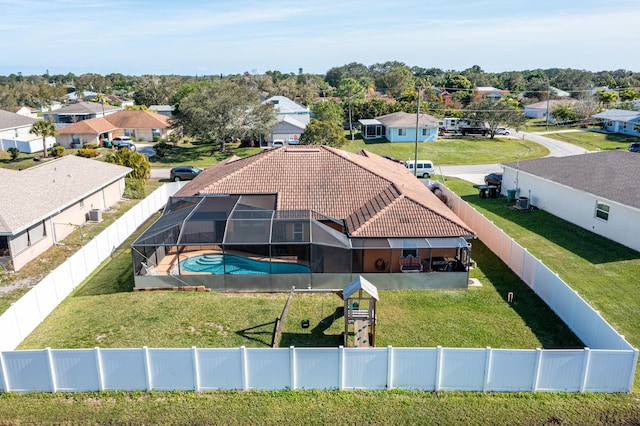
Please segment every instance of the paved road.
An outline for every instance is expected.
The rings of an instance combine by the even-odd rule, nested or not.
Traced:
[[[438,167],[436,164],[436,173],[459,178],[477,184],[483,184],[485,175],[492,172],[497,172],[502,170],[499,164],[487,164],[483,165],[474,165],[446,166]],[[547,156],[558,157],[582,154],[588,152],[585,149],[572,144],[560,141],[546,137],[542,134],[538,133],[516,132],[513,129],[510,137],[529,140],[544,146],[548,148],[551,153]],[[568,132],[575,131],[570,129]]]

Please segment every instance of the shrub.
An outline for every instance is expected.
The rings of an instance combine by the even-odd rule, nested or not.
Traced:
[[[49,152],[51,156],[56,157],[60,157],[64,156],[65,148],[62,146],[58,145],[54,145],[53,147],[49,149]]]
[[[82,157],[89,158],[96,157],[100,154],[97,148],[93,149],[85,148],[81,148],[79,149],[78,150],[77,155]]]
[[[162,158],[173,149],[173,146],[164,141],[161,141],[154,145],[154,149],[156,153],[155,155],[160,158]]]
[[[145,197],[144,186],[144,182],[139,179],[125,178],[125,189],[123,195],[124,198],[135,199],[141,199]]]
[[[90,149],[96,149],[98,148],[98,144],[94,143],[85,143],[83,146],[83,148]]]
[[[11,160],[16,160],[18,157],[20,153],[19,149],[15,147],[11,147],[7,149],[11,157]]]
[[[161,137],[159,136],[153,136],[153,141],[156,142],[160,141],[161,139]]]

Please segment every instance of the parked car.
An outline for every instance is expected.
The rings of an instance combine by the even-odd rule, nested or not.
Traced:
[[[510,133],[508,129],[504,127],[498,127],[497,129],[496,127],[495,134],[498,135],[509,135]]]
[[[113,138],[112,142],[111,140],[113,146],[116,147],[120,147],[121,144],[128,144],[133,145],[133,141],[132,141],[131,137],[125,136],[120,136]]]
[[[640,152],[640,142],[634,142],[630,143],[628,150],[630,152]]]
[[[403,164],[403,161],[399,159],[390,156],[384,155],[382,157],[391,161],[398,163]]]
[[[428,178],[434,174],[434,169],[433,162],[429,160],[417,160],[417,173],[415,173],[417,177]],[[404,166],[409,169],[412,174],[414,173],[414,168],[415,160],[409,160],[404,163]]]
[[[281,147],[285,145],[285,143],[283,139],[274,139],[272,143],[272,147],[274,148]]]
[[[170,179],[177,182],[183,180],[189,180],[193,179],[203,171],[197,167],[191,166],[179,166],[171,169],[170,172]]]
[[[484,177],[484,181],[486,185],[490,185],[501,186],[502,180],[502,172],[494,172],[496,173],[491,173],[487,175]]]

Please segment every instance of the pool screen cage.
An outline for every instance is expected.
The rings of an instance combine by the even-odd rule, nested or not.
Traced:
[[[161,217],[132,244],[133,262],[136,274],[143,275],[156,271],[169,274],[181,274],[180,261],[198,253],[230,254],[272,262],[283,261],[304,265],[310,268],[311,273],[326,272],[327,266],[336,271],[347,271],[351,270],[350,241],[344,233],[343,222],[310,210],[276,210],[277,194],[251,194],[247,195],[210,195],[170,198]]]

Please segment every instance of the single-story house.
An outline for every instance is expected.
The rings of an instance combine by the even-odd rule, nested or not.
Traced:
[[[173,117],[173,114],[175,110],[175,107],[171,105],[150,105],[148,108],[149,110],[168,117],[170,118]]]
[[[518,199],[525,196],[525,205],[529,204],[543,210],[590,231],[619,243],[640,252],[640,202],[640,192],[638,188],[638,179],[640,175],[640,154],[618,150],[611,150],[564,157],[548,157],[504,164],[501,192],[507,195],[509,190],[517,190]]]
[[[488,99],[494,102],[497,102],[504,98],[510,92],[508,91],[489,86],[482,86],[480,87],[476,87],[474,97],[477,100]]]
[[[310,113],[310,109],[295,102],[284,96],[273,96],[262,102],[265,103],[271,103],[277,115],[277,122],[272,131],[265,140],[260,142],[262,147],[272,147],[274,140],[280,140],[290,144],[297,144],[301,135],[309,122],[311,118]]]
[[[552,116],[553,108],[559,105],[572,105],[578,101],[570,99],[551,99],[548,101],[542,101],[530,104],[524,106],[524,113],[525,117],[530,118],[543,118],[547,117],[547,112],[549,115],[549,121],[552,122],[554,121]]]
[[[635,127],[640,125],[640,111],[613,109],[609,109],[594,115],[591,118],[601,119],[603,129],[609,132],[615,133],[619,133],[634,136],[640,136],[640,131]]]
[[[59,242],[80,226],[84,225],[92,214],[99,220],[102,211],[120,201],[125,188],[124,178],[130,172],[129,168],[100,161],[73,156],[65,156],[19,171],[0,168],[0,179],[3,183],[0,187],[0,199],[12,201],[0,203],[0,262],[15,270],[19,270],[27,263],[36,258],[54,244]]]
[[[470,245],[466,240],[475,238],[475,232],[465,223],[428,187],[415,177],[402,165],[366,151],[351,153],[325,146],[298,146],[277,147],[246,158],[232,158],[208,168],[181,189],[169,200],[161,218],[143,233],[131,246],[137,287],[150,287],[184,285],[202,285],[219,290],[288,290],[293,287],[341,288],[355,276],[373,274],[379,288],[467,288]]]
[[[272,130],[268,142],[272,145],[274,140],[280,139],[289,144],[298,144],[301,136],[307,125],[297,120],[292,116],[284,115],[279,121]]]
[[[22,115],[26,117],[36,118],[37,119],[38,117],[36,109],[26,106],[20,106],[15,108],[14,108],[13,112],[19,115]]]
[[[416,142],[416,129],[418,132],[418,142],[430,142],[437,141],[439,123],[437,119],[430,115],[422,113],[419,116],[418,123],[416,123],[416,114],[411,114],[404,112],[397,112],[370,119],[363,119],[359,120],[362,135],[364,139],[376,139],[384,137],[390,142]]]
[[[58,130],[57,142],[66,148],[91,143],[99,144],[105,140],[111,140],[115,137],[125,135],[141,141],[153,141],[157,139],[166,138],[171,132],[170,125],[168,117],[154,112],[134,110],[124,110],[99,118],[84,120]]]
[[[12,112],[0,110],[0,149],[5,151],[13,147],[17,148],[20,152],[29,153],[34,153],[39,151],[43,151],[43,141],[40,136],[30,133],[31,126],[38,120],[35,118],[29,117]],[[47,137],[45,142],[48,149],[55,144],[55,137]]]
[[[54,122],[59,129],[77,122],[93,118],[104,117],[115,112],[124,110],[122,107],[115,107],[104,103],[88,102],[77,102],[63,107],[53,111],[44,112],[43,117]]]

